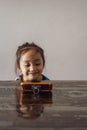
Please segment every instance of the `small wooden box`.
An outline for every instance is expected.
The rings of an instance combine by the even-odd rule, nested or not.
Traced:
[[[52,82],[50,81],[45,81],[41,82],[22,82],[20,83],[21,89],[22,90],[25,92],[30,92],[36,94],[46,92],[52,92]]]

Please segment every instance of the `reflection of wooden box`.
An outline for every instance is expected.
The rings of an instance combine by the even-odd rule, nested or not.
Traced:
[[[52,104],[52,94],[53,93],[49,92],[47,93],[46,93],[35,95],[28,93],[23,93],[25,94],[21,93],[20,94],[20,98],[21,104],[27,105],[30,104]]]
[[[30,92],[36,94],[46,92],[51,92],[52,90],[52,82],[48,81],[43,81],[45,82],[22,82],[20,83],[21,89],[25,92]]]

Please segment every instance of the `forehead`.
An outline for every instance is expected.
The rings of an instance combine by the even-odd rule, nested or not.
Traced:
[[[26,52],[22,54],[21,59],[24,61],[28,61],[37,60],[41,60],[42,58],[42,57],[39,51],[38,51],[34,49],[31,49]]]

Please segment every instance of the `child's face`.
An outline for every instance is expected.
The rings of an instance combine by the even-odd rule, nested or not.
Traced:
[[[23,54],[22,55],[20,59],[20,62],[19,71],[22,72],[23,76],[23,81],[41,81],[42,79],[42,72],[44,67],[43,64],[43,60],[40,53],[35,50],[36,49],[32,49],[28,51]]]

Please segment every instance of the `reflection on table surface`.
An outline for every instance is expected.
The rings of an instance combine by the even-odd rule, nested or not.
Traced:
[[[3,130],[31,130],[38,130],[36,129],[43,130],[87,130],[87,81],[53,81],[53,88],[52,93],[40,95],[41,94],[37,95],[26,93],[21,92],[20,89],[17,89],[20,87],[18,82],[14,81],[0,81],[0,129]]]
[[[18,90],[16,95],[17,97],[17,110],[19,114],[19,116],[26,118],[33,119],[38,118],[41,114],[42,112],[43,114],[44,108],[44,104],[51,104],[52,102],[52,93],[51,92],[47,92],[42,94],[38,93],[40,94],[35,94],[27,92],[20,91]]]

